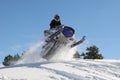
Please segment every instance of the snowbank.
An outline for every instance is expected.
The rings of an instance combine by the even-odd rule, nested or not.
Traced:
[[[38,63],[24,64],[14,65],[16,66],[2,67],[0,69],[0,80],[119,80],[120,78],[120,60],[81,60],[77,59],[79,60],[66,61],[60,62],[44,62]]]

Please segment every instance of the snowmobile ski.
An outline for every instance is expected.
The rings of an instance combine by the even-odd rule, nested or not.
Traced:
[[[84,39],[85,41],[85,36],[83,36],[82,39],[75,43],[71,45],[71,49],[72,48],[82,43],[83,43]]]

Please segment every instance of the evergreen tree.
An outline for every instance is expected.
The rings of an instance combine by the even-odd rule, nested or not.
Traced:
[[[7,66],[12,65],[12,62],[14,58],[12,57],[14,56],[9,55],[5,57],[4,60],[3,65]]]
[[[17,54],[13,56],[11,55],[6,56],[4,59],[3,65],[6,66],[14,65],[20,58],[19,54]]]
[[[78,51],[73,55],[73,58],[80,58],[80,55]]]
[[[83,59],[85,55],[85,53],[82,53],[80,56],[81,59]]]
[[[20,58],[19,54],[16,54],[14,57],[14,61],[18,61]]]
[[[94,45],[95,46],[91,46],[86,49],[87,51],[88,52],[84,53],[84,59],[103,59],[103,58],[102,54],[99,54],[99,49]]]

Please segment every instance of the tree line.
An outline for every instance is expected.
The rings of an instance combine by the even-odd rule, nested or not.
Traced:
[[[18,53],[12,56],[11,54],[10,56],[10,54],[5,57],[3,63],[4,66],[8,66],[13,65],[19,60],[20,60],[21,57]]]
[[[74,56],[74,58],[78,58],[89,59],[103,59],[105,57],[101,56],[103,55],[99,53],[99,48],[98,48],[94,45],[86,48],[86,52],[84,52],[80,54],[78,53],[80,52],[76,52]]]
[[[102,59],[105,57],[101,56],[103,55],[99,53],[99,48],[98,48],[94,45],[86,48],[86,52],[81,53],[81,55],[78,51],[74,54],[74,58],[78,58],[87,59]],[[3,63],[4,66],[8,66],[13,65],[19,60],[20,60],[22,56],[21,57],[18,53],[14,55],[10,55],[10,54],[5,57]],[[23,54],[24,54],[24,53],[23,52]]]

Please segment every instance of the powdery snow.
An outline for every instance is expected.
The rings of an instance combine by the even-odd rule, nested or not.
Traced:
[[[52,62],[48,61],[35,63],[24,64],[20,64],[12,66],[6,67],[0,67],[0,80],[120,80],[120,60],[81,60],[77,59],[79,60],[64,61],[60,62]]]
[[[2,63],[1,65],[0,63],[0,67],[3,67]]]

